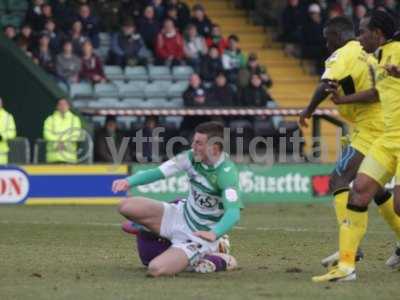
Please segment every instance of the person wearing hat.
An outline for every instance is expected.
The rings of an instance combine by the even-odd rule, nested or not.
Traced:
[[[302,57],[306,59],[310,59],[315,61],[316,71],[319,75],[323,72],[324,66],[324,61],[327,55],[327,50],[325,44],[325,40],[323,36],[323,21],[321,13],[321,9],[319,5],[313,2],[308,8],[308,15],[302,30]]]
[[[250,79],[253,74],[255,74],[259,75],[262,80],[263,85],[269,88],[272,86],[272,81],[267,72],[265,67],[260,65],[258,59],[257,55],[254,53],[250,53],[246,67],[240,69],[238,79],[238,87],[240,88],[244,88],[248,86],[249,86]]]
[[[129,18],[124,21],[122,28],[120,32],[114,34],[111,41],[110,58],[111,63],[124,67],[128,65],[132,66],[145,64],[151,59],[151,55],[149,51],[146,47],[141,35],[137,32],[136,27],[132,19]]]
[[[14,119],[12,114],[11,114],[4,109],[3,104],[2,98],[0,96],[0,164],[3,165],[8,163],[8,159],[9,147],[7,141],[15,138],[16,136],[16,128]]]

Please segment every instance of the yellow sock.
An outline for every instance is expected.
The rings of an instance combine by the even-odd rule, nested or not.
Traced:
[[[380,214],[385,220],[391,228],[395,233],[398,239],[400,240],[400,217],[396,215],[395,211],[394,210],[394,203],[393,196],[391,196],[388,200],[378,206],[378,209]]]
[[[368,215],[367,210],[363,211],[357,211],[347,208],[347,214],[346,221],[340,226],[339,243],[340,262],[338,266],[350,268],[355,268],[355,257],[360,243],[363,238],[367,228],[368,219]]]
[[[349,191],[347,190],[341,190],[343,191],[335,192],[334,195],[334,203],[337,221],[339,226],[340,227],[346,217],[348,199],[349,195]]]

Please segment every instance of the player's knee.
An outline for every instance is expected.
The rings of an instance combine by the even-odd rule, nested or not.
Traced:
[[[368,185],[366,181],[362,180],[356,180],[354,183],[349,203],[356,206],[363,207],[368,206],[368,205],[371,200],[371,196],[370,194]]]
[[[139,205],[134,205],[136,201],[135,202],[135,197],[131,197],[121,201],[118,206],[118,210],[120,214],[126,217],[131,218],[135,218],[140,213],[140,209]]]
[[[149,276],[154,277],[161,277],[159,276],[167,275],[165,271],[165,269],[162,265],[158,263],[153,260],[153,261],[150,262],[148,266],[148,270],[147,272]]]

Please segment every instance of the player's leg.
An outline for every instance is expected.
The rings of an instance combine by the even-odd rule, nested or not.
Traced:
[[[317,282],[354,280],[356,278],[355,269],[355,257],[358,247],[366,232],[368,215],[367,214],[368,205],[375,195],[394,174],[394,165],[393,156],[384,147],[384,143],[376,143],[371,151],[363,161],[354,183],[347,207],[347,214],[346,221],[340,226],[339,245],[340,261],[338,267],[324,275],[313,277],[313,281]]]
[[[171,276],[181,272],[185,270],[189,265],[189,260],[187,255],[184,250],[172,246],[164,252],[158,256],[153,259],[149,264],[148,269],[148,275],[153,277],[166,276]]]
[[[338,161],[330,177],[330,190],[334,197],[334,203],[337,220],[339,226],[342,224],[346,216],[346,209],[348,201],[350,188],[349,185],[355,178],[358,170],[364,157],[364,155],[354,147],[349,146],[344,149],[340,159]]]
[[[118,207],[119,213],[128,219],[140,224],[144,226],[153,232],[159,234],[163,215],[164,211],[164,206],[161,202],[147,198],[143,197],[130,197],[121,201]]]
[[[346,217],[347,206],[348,202],[350,188],[349,186],[356,176],[358,170],[364,157],[363,153],[353,147],[349,146],[344,149],[340,159],[338,161],[330,177],[330,190],[334,197],[334,205],[338,226],[340,227]],[[333,266],[336,265],[339,259],[339,251],[336,252],[328,256],[321,260],[321,264],[325,267]],[[359,250],[356,257],[357,261],[361,260],[363,258],[363,254],[361,250]]]

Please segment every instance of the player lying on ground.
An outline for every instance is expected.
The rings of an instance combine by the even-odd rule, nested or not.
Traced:
[[[400,65],[400,42],[393,39],[396,28],[396,22],[389,14],[381,11],[376,11],[361,20],[360,27],[360,40],[365,50],[370,53],[377,53],[379,65],[377,69],[375,88],[357,94],[336,98],[335,103],[355,103],[364,101],[368,102],[380,100],[384,116],[384,132],[374,143],[361,165],[353,185],[346,211],[346,221],[341,224],[339,236],[339,246],[340,258],[338,266],[326,274],[312,278],[315,282],[334,281],[347,281],[356,279],[355,264],[355,257],[358,247],[364,236],[367,228],[367,213],[368,205],[379,190],[395,175],[396,181],[394,192],[394,208],[397,214],[400,214],[400,147],[400,79],[389,75],[385,67],[389,64]],[[400,249],[398,246],[392,258],[398,265]]]
[[[352,22],[345,17],[337,17],[329,21],[324,30],[328,48],[333,54],[326,60],[326,69],[310,103],[306,109],[301,113],[299,121],[301,125],[306,126],[306,119],[310,118],[313,112],[322,101],[327,98],[332,91],[332,82],[338,82],[338,95],[348,95],[371,89],[374,81],[374,73],[377,63],[376,59],[365,52],[359,42],[355,40],[355,35]],[[346,217],[346,208],[349,196],[350,184],[355,178],[362,161],[375,141],[383,134],[384,126],[382,109],[379,102],[363,103],[339,104],[338,109],[342,117],[354,124],[354,129],[350,138],[350,144],[345,147],[331,175],[330,182],[330,189],[334,196],[335,210],[338,224],[340,227]],[[381,188],[375,194],[374,199],[380,213],[385,220],[396,233],[400,240],[400,218],[396,216],[393,207],[393,198],[390,192]],[[325,258],[320,262],[326,267],[338,264],[339,252],[335,253]],[[394,261],[390,259],[386,263],[394,268],[394,263],[399,264],[400,260]],[[359,249],[355,260],[359,260],[364,256]]]
[[[148,266],[151,260],[167,250],[171,245],[170,241],[151,232],[142,226],[131,221],[125,221],[122,226],[123,231],[136,236],[137,251],[140,259],[144,266]],[[230,243],[228,235],[223,235],[218,241],[218,248],[216,253],[207,254],[198,261],[195,266],[188,267],[187,271],[193,271],[199,273],[208,273],[225,271],[229,271],[237,268],[237,264],[236,259],[230,254]]]
[[[240,211],[242,204],[238,190],[238,173],[235,165],[223,151],[223,125],[215,122],[207,122],[196,127],[191,150],[183,153],[164,163],[157,168],[138,173],[126,179],[116,180],[113,184],[112,188],[114,192],[127,191],[133,186],[144,185],[176,174],[182,171],[188,175],[190,183],[190,190],[186,200],[177,204],[162,203],[158,201],[142,197],[131,197],[124,200],[119,204],[119,212],[128,219],[144,226],[154,233],[171,241],[172,245],[164,252],[150,261],[148,268],[148,274],[155,277],[165,275],[173,275],[185,270],[189,266],[194,266],[198,260],[208,254],[216,252],[218,247],[218,239],[230,231],[240,218]]]

